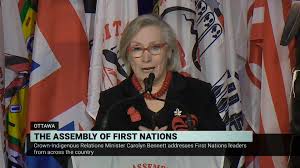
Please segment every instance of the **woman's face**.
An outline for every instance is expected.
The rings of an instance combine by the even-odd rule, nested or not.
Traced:
[[[161,32],[159,26],[146,26],[139,31],[132,39],[128,49],[129,55],[129,62],[132,69],[138,80],[143,81],[152,71],[155,75],[154,84],[162,83],[165,78],[167,70],[167,46],[161,36]]]

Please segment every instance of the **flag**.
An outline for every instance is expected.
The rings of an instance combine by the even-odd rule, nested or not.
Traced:
[[[233,39],[233,22],[231,18],[231,3],[227,1],[221,1],[221,4],[216,0],[208,0],[204,1],[200,0],[187,1],[171,0],[162,0],[157,2],[158,10],[159,15],[173,28],[177,36],[177,44],[180,54],[182,73],[207,82],[212,85],[212,90],[216,97],[216,103],[221,117],[226,125],[227,130],[243,130],[241,98],[240,95],[239,70],[242,66],[237,66],[244,60],[235,53],[235,48]],[[215,162],[217,164],[223,162],[224,157],[216,157]]]
[[[4,102],[4,77],[5,65],[4,48],[3,26],[2,11],[2,5],[0,1],[0,167],[6,168],[7,166],[6,154],[5,147],[5,140],[4,133],[5,129],[4,124],[4,117],[5,119],[4,113],[5,109]]]
[[[36,18],[37,13],[36,4],[33,3],[32,0],[21,0],[23,1],[19,1],[18,6],[19,6],[21,22],[22,22],[22,28],[26,45],[27,50],[28,54],[28,58],[31,59],[32,53],[34,30],[35,30]]]
[[[96,14],[95,19],[94,37],[90,67],[89,78],[88,101],[87,110],[90,115],[95,119],[97,115],[99,107],[99,103],[98,102],[101,91],[108,89],[116,85],[126,78],[127,76],[124,66],[118,55],[119,45],[119,41],[121,37],[123,31],[126,25],[138,15],[138,11],[137,0],[124,0],[120,1],[116,0],[102,0],[97,2]]]
[[[91,51],[93,44],[94,30],[95,14],[96,13],[85,13],[86,29],[88,37],[89,49],[90,53],[89,51],[89,55],[91,55]]]
[[[90,54],[91,56],[91,51],[93,44],[94,33],[95,15],[97,0],[84,0],[85,18],[86,25],[86,29],[88,37],[89,46]]]
[[[21,1],[19,1],[19,5],[16,1],[4,2],[5,7],[11,7],[11,11],[7,11],[7,18],[11,24],[10,23],[6,30],[7,32],[8,30],[10,35],[6,38],[14,37],[14,39],[6,45],[7,50],[6,55],[6,74],[7,72],[6,80],[9,85],[6,88],[5,94],[6,104],[6,122],[8,138],[8,142],[7,151],[9,160],[8,165],[11,166],[24,166],[23,160],[24,138],[25,137],[24,132],[26,126],[24,122],[27,108],[27,93],[29,74],[29,59],[31,52],[32,36],[33,29],[35,22],[35,11],[32,6],[29,0],[25,0],[21,7],[20,5]],[[18,5],[23,10],[19,14]]]
[[[180,62],[181,60],[182,73],[208,82],[213,86],[212,90],[216,96],[219,113],[226,125],[227,130],[242,130],[242,112],[240,95],[239,76],[238,72],[239,68],[236,64],[238,63],[238,58],[234,51],[234,45],[230,40],[231,36],[230,35],[232,26],[228,11],[224,14],[229,15],[224,18],[220,5],[216,0],[205,1],[199,0],[190,1],[168,0],[158,1],[159,11],[159,15],[174,29],[178,39],[177,42],[180,53]],[[227,6],[225,1],[223,5]]]
[[[37,24],[36,25],[34,37],[31,72],[30,78],[27,123],[28,126],[31,121],[58,121],[60,130],[87,130],[91,129],[93,122],[89,115],[86,113],[87,91],[89,60],[89,54],[87,33],[85,25],[85,21],[83,1],[61,0],[53,0],[49,1],[39,1],[38,6]],[[26,163],[28,167],[60,167],[58,161],[52,157],[26,157]],[[26,127],[28,132],[30,127]]]
[[[8,166],[11,167],[23,167],[24,165],[23,155],[22,153],[24,145],[24,135],[25,125],[26,105],[25,101],[26,89],[25,89],[28,83],[29,71],[29,64],[28,55],[22,30],[22,25],[19,11],[17,1],[3,0],[2,3],[2,11],[3,23],[4,37],[5,73],[5,92],[4,96],[5,102],[5,119],[7,139],[7,144]]]
[[[228,98],[227,96],[229,107],[228,114],[228,118],[224,120],[226,124],[229,123],[229,127],[227,127],[227,130],[243,130],[242,102],[241,98],[240,83],[239,79],[241,69],[243,69],[246,61],[245,57],[241,56],[242,55],[237,54],[236,49],[240,44],[234,42],[238,35],[234,32],[236,32],[236,27],[238,27],[240,23],[237,23],[236,20],[238,20],[237,17],[243,17],[242,13],[243,7],[242,5],[236,6],[237,5],[244,2],[221,1],[218,7],[216,4],[214,10],[223,26],[224,30],[225,59],[227,63],[227,73],[234,76],[229,75],[226,82],[227,86]],[[223,16],[219,14],[218,10],[220,10]]]
[[[24,1],[19,1],[18,4],[19,9],[17,14],[21,15],[20,16],[21,26],[23,34],[24,41],[20,41],[25,43],[27,52],[26,51],[26,56],[27,60],[23,60],[24,62],[19,63],[19,67],[25,67],[26,71],[25,72],[19,69],[19,77],[24,78],[22,85],[18,88],[14,88],[16,92],[14,96],[11,98],[10,103],[7,114],[8,122],[14,124],[7,124],[7,131],[9,136],[8,151],[10,160],[9,165],[15,165],[14,160],[16,154],[21,159],[18,161],[19,165],[24,166],[23,160],[24,156],[24,140],[25,136],[24,131],[26,127],[25,122],[25,117],[27,113],[27,100],[28,92],[29,70],[29,66],[32,50],[33,36],[34,28],[36,20],[36,9],[34,9],[32,4],[30,0],[26,0]],[[18,63],[18,58],[10,58],[8,62]],[[16,66],[16,64],[10,64],[11,67]],[[18,81],[18,78],[14,79]]]
[[[268,0],[253,0],[249,2],[247,19],[249,27],[249,46],[250,52],[248,53],[247,60],[241,79],[241,87],[244,113],[248,125],[255,133],[264,134],[274,134],[287,133],[289,132],[290,114],[290,106],[289,99],[291,94],[290,90],[292,81],[292,70],[294,63],[293,46],[281,46],[280,41],[288,11],[291,5],[291,0],[285,0],[276,1]],[[287,167],[287,157],[281,156],[261,156],[246,160],[246,166],[251,167]]]

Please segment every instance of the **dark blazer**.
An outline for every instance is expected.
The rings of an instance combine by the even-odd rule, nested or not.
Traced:
[[[226,130],[225,125],[220,117],[215,104],[215,97],[211,90],[211,84],[192,78],[183,76],[174,71],[170,86],[167,93],[165,106],[160,111],[155,113],[148,109],[142,96],[138,96],[139,92],[134,87],[131,82],[130,77],[122,82],[118,85],[105,91],[101,92],[99,101],[100,107],[93,130],[99,130],[104,116],[107,116],[107,121],[106,130],[138,130],[138,126],[141,125],[148,128],[161,127],[168,125],[168,130],[185,130],[187,127],[186,117],[189,113],[193,120],[193,125],[196,130]],[[130,107],[134,107],[140,114],[141,120],[134,122],[131,120],[131,116],[126,113]],[[177,113],[173,113],[177,109]],[[178,113],[179,110],[182,113]]]

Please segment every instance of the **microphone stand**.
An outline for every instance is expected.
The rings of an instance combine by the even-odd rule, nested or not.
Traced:
[[[153,99],[164,102],[168,102],[164,99],[163,99],[156,97],[152,94],[152,90],[153,82],[155,78],[155,77],[154,73],[150,73],[148,77],[144,79],[145,90],[146,94],[148,92]],[[196,130],[196,129],[193,125],[192,117],[190,113],[188,112],[186,112],[186,116],[187,116],[186,122],[188,126],[188,130]],[[168,100],[168,101],[177,105],[181,105],[179,106],[184,107],[182,104],[176,101]]]
[[[115,104],[111,106],[108,109],[106,113],[101,121],[100,130],[107,130],[107,127],[109,115],[114,108],[123,104],[123,103],[131,101],[136,99],[142,96],[147,92],[145,90],[144,92],[132,97],[127,98],[119,101]]]
[[[112,110],[118,106],[119,106],[127,102],[133,101],[134,100],[142,96],[149,91],[151,92],[152,90],[153,81],[155,77],[154,73],[150,73],[148,77],[144,79],[145,87],[145,91],[135,96],[131,97],[121,100],[109,107],[105,114],[104,115],[101,121],[100,128],[100,130],[107,130],[108,122],[109,117]],[[94,130],[93,128],[92,130]]]

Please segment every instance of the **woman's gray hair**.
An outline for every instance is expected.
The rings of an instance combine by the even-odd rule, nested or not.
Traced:
[[[148,15],[142,15],[136,18],[131,22],[127,25],[122,34],[122,36],[120,42],[120,57],[124,62],[127,73],[130,74],[131,72],[131,68],[129,62],[128,48],[130,44],[133,37],[143,28],[149,26],[155,26],[159,27],[161,31],[161,35],[163,39],[167,44],[168,48],[167,54],[168,58],[167,66],[168,70],[174,71],[178,71],[180,66],[179,65],[179,54],[177,46],[177,42],[176,35],[170,26],[170,25],[158,17],[150,14],[146,14]]]

